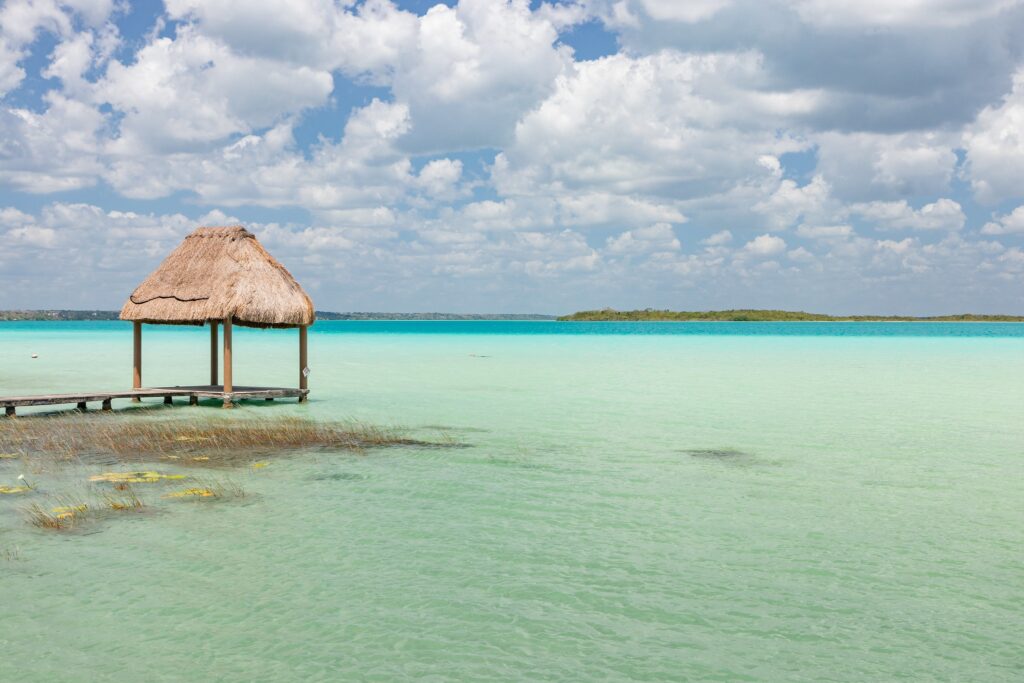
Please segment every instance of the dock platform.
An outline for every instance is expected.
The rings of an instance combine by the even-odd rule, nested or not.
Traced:
[[[0,397],[0,405],[7,416],[15,416],[17,407],[32,406],[74,404],[79,411],[85,411],[90,403],[100,403],[102,411],[112,410],[112,400],[117,399],[130,399],[137,402],[145,398],[162,398],[165,405],[172,405],[174,397],[188,397],[190,405],[196,405],[200,399],[217,399],[223,401],[224,406],[228,407],[241,400],[262,399],[270,402],[276,398],[297,398],[301,403],[308,396],[309,390],[290,388],[235,386],[227,393],[222,385],[161,387],[109,392],[86,392],[21,396]]]

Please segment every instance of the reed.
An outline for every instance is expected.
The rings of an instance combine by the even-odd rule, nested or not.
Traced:
[[[142,500],[139,498],[131,487],[127,485],[116,485],[117,493],[109,492],[102,493],[102,500],[107,510],[119,512],[124,511],[141,511],[146,507]]]
[[[22,509],[23,516],[31,524],[41,529],[60,531],[72,530],[86,522],[104,519],[116,513],[145,511],[148,507],[130,486],[120,486],[114,491],[104,491],[96,495],[85,493],[81,495],[63,494],[49,496],[41,502],[36,502]]]
[[[55,500],[60,504],[48,507],[37,502],[23,509],[23,513],[27,521],[38,528],[57,531],[71,530],[93,513],[85,501],[66,497],[62,497]]]
[[[230,479],[192,476],[165,470],[158,462],[171,468],[211,468],[248,467],[252,473],[266,466],[268,459],[309,451],[361,453],[370,448],[405,446],[440,448],[458,446],[446,433],[434,443],[405,438],[399,431],[357,422],[323,422],[297,417],[249,417],[235,413],[230,417],[208,417],[164,418],[145,411],[126,411],[122,413],[65,414],[28,416],[14,420],[0,420],[0,453],[18,454],[19,470],[65,474],[83,465],[93,472],[81,481],[89,487],[81,496],[46,496],[39,500],[27,481],[15,492],[33,495],[32,504],[22,509],[26,521],[40,529],[65,531],[124,512],[149,510],[149,505],[135,493],[180,479],[179,486],[164,489],[163,498],[171,500],[213,501],[246,498],[246,489]]]
[[[397,431],[357,422],[323,422],[297,417],[223,419],[154,419],[150,416],[127,416],[98,413],[89,415],[65,414],[0,421],[0,452],[16,452],[35,463],[37,469],[46,469],[62,462],[97,456],[114,456],[118,462],[144,462],[163,459],[187,466],[218,467],[249,464],[264,457],[308,450],[361,452],[368,448],[399,446],[452,446],[452,442],[435,444],[402,437]]]

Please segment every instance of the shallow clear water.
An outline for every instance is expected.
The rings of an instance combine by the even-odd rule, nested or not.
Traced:
[[[251,404],[238,415],[295,414],[396,425],[429,440],[442,432],[473,447],[441,450],[398,449],[274,460],[264,469],[233,474],[251,494],[241,502],[168,505],[163,513],[112,519],[86,533],[46,534],[25,524],[13,495],[0,498],[0,680],[630,680],[1020,680],[1024,675],[1020,629],[1024,598],[1024,324],[811,324],[350,323],[319,323],[311,330],[311,403]],[[117,323],[6,323],[0,326],[0,394],[123,387],[130,379],[131,327]],[[206,329],[145,328],[144,376],[148,385],[203,383],[207,374]],[[236,334],[236,383],[294,384],[297,371],[296,332],[239,330]],[[218,408],[181,406],[157,415],[208,416]],[[0,460],[0,484],[14,483],[18,462]]]

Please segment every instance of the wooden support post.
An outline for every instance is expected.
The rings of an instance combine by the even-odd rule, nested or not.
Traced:
[[[136,320],[133,324],[133,344],[134,348],[133,357],[133,389],[137,390],[141,388],[142,384],[142,323]],[[141,400],[139,397],[133,397],[131,401],[138,402]]]
[[[224,319],[223,342],[223,390],[226,394],[230,394],[233,390],[232,353],[232,320],[230,316]],[[228,408],[232,406],[232,402],[230,397],[224,398],[224,407]]]
[[[16,409],[14,405],[9,405],[5,407],[5,415],[8,417],[16,417]]]
[[[77,405],[77,410],[81,412],[85,412],[87,410],[87,406],[86,402],[79,402]]]
[[[165,395],[163,403],[166,405],[173,405],[172,396],[169,395]]]
[[[112,399],[108,398],[102,401],[102,410],[105,411],[111,411],[112,409],[111,400]]]
[[[218,320],[210,320],[210,335],[210,384],[215,387],[218,383]]]
[[[198,404],[199,400],[197,395],[195,394],[191,394],[189,398],[189,404],[193,406],[199,405]]]
[[[307,326],[299,326],[299,386],[300,390],[307,390],[308,386],[307,367],[308,363],[307,342]],[[299,396],[299,402],[304,402],[306,399],[305,393]]]

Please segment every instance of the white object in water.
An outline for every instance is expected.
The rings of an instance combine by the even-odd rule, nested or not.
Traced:
[[[31,353],[31,358],[35,359],[38,358],[38,354],[34,353],[32,355]]]

